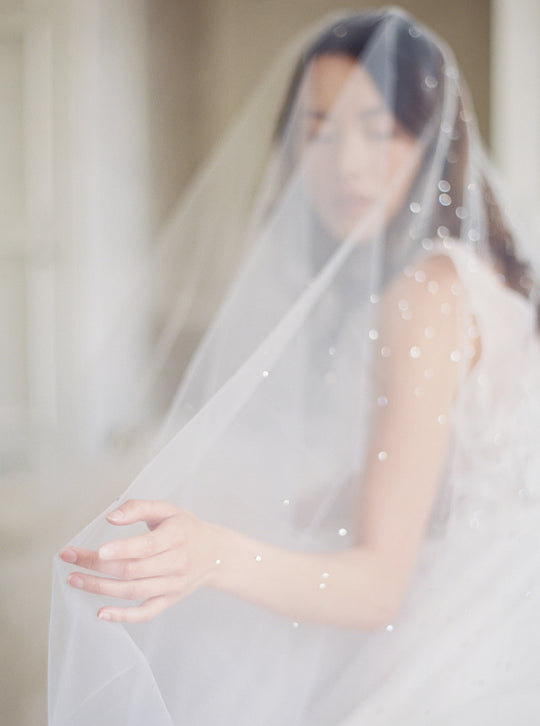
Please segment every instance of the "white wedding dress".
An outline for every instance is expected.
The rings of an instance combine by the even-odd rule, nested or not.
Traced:
[[[540,641],[540,451],[538,445],[540,426],[540,347],[534,313],[521,296],[509,290],[488,267],[456,242],[450,252],[469,300],[472,322],[481,338],[482,356],[463,382],[456,404],[460,423],[453,447],[451,472],[444,485],[453,506],[452,527],[441,546],[435,529],[424,545],[414,583],[401,618],[382,643],[377,635],[365,651],[366,670],[372,676],[383,650],[401,663],[388,678],[381,670],[374,677],[374,688],[360,708],[352,708],[342,725],[377,724],[453,725],[488,726],[516,723],[540,724],[540,653],[537,646]],[[443,518],[446,498],[440,498]]]

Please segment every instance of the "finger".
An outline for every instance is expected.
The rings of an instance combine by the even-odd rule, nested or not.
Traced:
[[[128,500],[119,507],[111,512],[107,516],[107,520],[113,524],[119,525],[132,524],[139,521],[145,521],[151,529],[158,525],[164,519],[178,512],[178,508],[168,502],[157,500]]]
[[[121,580],[101,577],[78,572],[70,575],[67,582],[73,587],[94,594],[126,600],[142,600],[167,594],[179,594],[182,590],[186,579],[180,576],[146,578],[137,580]]]
[[[113,607],[108,606],[98,611],[98,617],[103,620],[112,622],[139,623],[147,622],[158,615],[166,609],[177,602],[181,598],[166,596],[158,596],[147,600],[139,605],[125,608]]]
[[[156,576],[165,576],[173,574],[184,574],[187,570],[187,558],[180,553],[167,550],[152,557],[140,559],[112,560],[102,560],[97,552],[80,548],[69,548],[60,552],[60,557],[66,562],[79,566],[83,568],[122,579],[137,579]]]
[[[98,551],[99,557],[103,560],[116,560],[152,557],[168,549],[172,543],[168,531],[157,529],[149,533],[121,540],[117,540],[106,543],[100,547]],[[175,544],[180,543],[180,534],[175,539]]]
[[[110,562],[102,560],[96,551],[82,548],[70,547],[60,551],[59,556],[64,562],[71,564],[75,564],[86,569],[98,571],[107,574],[116,575],[117,563]]]

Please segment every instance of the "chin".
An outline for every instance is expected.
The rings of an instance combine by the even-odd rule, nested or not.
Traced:
[[[370,242],[382,228],[382,224],[380,220],[367,220],[365,221],[361,219],[347,224],[340,224],[326,225],[327,231],[337,240],[342,242],[348,239],[349,237],[354,236],[356,243],[361,244],[366,244]]]
[[[353,215],[347,215],[334,210],[334,214],[329,211],[325,214],[320,213],[319,218],[326,231],[337,241],[341,242],[347,239],[351,236],[355,237],[357,243],[361,244],[369,242],[382,231],[388,221],[388,215],[380,207],[376,209],[371,209],[368,213]]]

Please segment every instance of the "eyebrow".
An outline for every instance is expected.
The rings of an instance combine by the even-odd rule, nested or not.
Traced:
[[[382,106],[365,109],[356,115],[360,118],[370,118],[388,112],[385,106]],[[315,109],[306,109],[303,114],[311,119],[323,121],[327,119],[330,115],[327,111],[323,111]]]

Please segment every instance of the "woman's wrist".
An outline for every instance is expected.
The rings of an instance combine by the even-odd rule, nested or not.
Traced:
[[[272,547],[239,533],[224,527],[216,527],[216,554],[215,565],[208,585],[231,595],[242,596],[246,587],[250,590],[249,583],[256,588],[257,582],[262,575]]]
[[[241,571],[242,554],[244,537],[238,533],[225,527],[211,524],[214,543],[212,554],[213,560],[207,584],[213,588],[224,591],[231,591],[234,587],[234,583],[237,577],[239,571]]]

